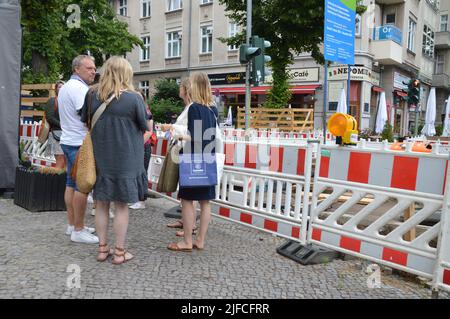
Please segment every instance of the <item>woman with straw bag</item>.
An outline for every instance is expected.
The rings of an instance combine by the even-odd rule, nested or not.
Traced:
[[[82,121],[86,123],[101,105],[112,98],[93,128],[91,134],[95,158],[97,178],[94,188],[94,198],[97,202],[96,211],[96,227],[99,240],[98,261],[104,261],[114,253],[113,264],[121,264],[133,258],[133,255],[124,250],[129,216],[128,203],[143,200],[148,188],[148,181],[144,166],[143,132],[148,130],[145,111],[146,107],[142,98],[134,89],[132,84],[133,72],[132,68],[128,61],[121,57],[115,56],[107,60],[102,68],[102,74],[98,86],[93,88],[92,94],[87,94],[82,113]],[[112,201],[115,205],[115,215],[113,228],[115,235],[115,249],[109,249],[108,238],[109,206]]]

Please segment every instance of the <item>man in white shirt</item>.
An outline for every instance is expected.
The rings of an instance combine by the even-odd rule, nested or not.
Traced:
[[[80,55],[75,58],[72,63],[73,74],[70,79],[61,89],[58,96],[59,111],[62,134],[60,140],[60,144],[66,158],[67,168],[67,177],[66,188],[64,197],[67,210],[69,223],[67,227],[66,234],[71,236],[71,240],[75,242],[86,243],[99,243],[98,237],[92,234],[95,229],[84,226],[84,220],[87,203],[87,195],[79,192],[70,174],[73,165],[78,151],[88,130],[83,122],[81,122],[79,113],[84,103],[86,94],[89,89],[88,85],[94,81],[96,70],[95,64],[92,57],[85,55]]]

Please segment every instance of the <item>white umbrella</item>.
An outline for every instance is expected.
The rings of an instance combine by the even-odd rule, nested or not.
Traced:
[[[227,117],[225,123],[226,125],[231,126],[232,126],[232,114],[231,105],[228,109],[228,112]]]
[[[336,112],[339,113],[343,113],[347,114],[347,109],[346,96],[344,88],[343,88],[341,92],[340,98],[338,104]]]
[[[383,131],[385,124],[388,119],[387,108],[386,103],[385,92],[381,92],[378,110],[376,119],[376,123],[375,132],[379,134]]]
[[[447,100],[447,102],[445,112],[445,119],[443,125],[443,132],[442,136],[446,137],[450,135],[450,99],[450,95]]]
[[[436,97],[435,88],[431,88],[427,103],[427,106],[425,118],[425,124],[421,132],[423,135],[430,136],[434,136],[436,133],[434,123],[435,123],[436,111]]]

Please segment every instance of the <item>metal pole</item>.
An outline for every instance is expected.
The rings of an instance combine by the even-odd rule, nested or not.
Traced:
[[[352,66],[348,65],[348,71],[347,88],[347,114],[351,115],[350,113],[351,109],[350,108],[350,93],[351,75],[351,67]],[[357,120],[359,120],[358,118]]]
[[[419,112],[419,102],[418,102],[415,109],[415,122],[414,135],[417,136],[418,134],[418,128]]]
[[[326,116],[327,104],[327,100],[328,82],[327,84],[328,78],[328,62],[329,61],[325,60],[324,69],[324,81],[323,85],[324,89],[324,94],[323,113],[323,132],[324,144],[326,144],[326,137],[327,129]]]
[[[251,96],[250,73],[251,64],[249,61],[246,66],[246,84],[245,82],[246,87],[245,104],[245,130],[249,129],[250,125],[250,112]],[[252,31],[252,0],[247,0],[247,16],[246,39],[246,44],[250,47],[250,42]]]

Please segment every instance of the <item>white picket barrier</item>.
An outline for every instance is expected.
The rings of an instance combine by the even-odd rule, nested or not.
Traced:
[[[307,220],[310,196],[312,157],[314,147],[313,143],[304,146],[284,145],[273,145],[266,143],[238,142],[233,144],[225,142],[225,167],[221,182],[216,188],[216,199],[212,201],[212,212],[215,216],[287,238],[306,243],[307,223],[302,222]],[[158,139],[157,145],[152,156],[152,162],[149,179],[149,190],[158,193],[157,184],[164,154],[167,149],[167,140]],[[172,193],[160,194],[174,201],[177,200],[177,192]]]
[[[443,193],[447,182],[445,172],[448,164],[446,155],[407,152],[400,152],[321,145],[321,153],[316,163],[311,217],[308,235],[308,243],[312,243],[359,257],[428,278],[433,278],[438,251],[435,243],[438,237],[442,221],[431,227],[419,225],[422,221],[443,209]],[[417,206],[417,211],[408,219],[404,221],[396,220],[412,206]],[[337,208],[333,207],[340,197],[348,193],[347,200]],[[411,230],[420,232],[416,238],[404,238],[405,233],[411,234]],[[368,200],[369,204],[365,206],[357,206],[361,200]],[[325,196],[324,200],[320,202],[321,196]]]
[[[23,143],[24,147],[23,152],[29,159],[33,166],[50,166],[54,167],[56,165],[56,161],[54,156],[45,156],[45,152],[47,145],[47,140],[44,144],[39,143],[37,139],[41,122],[34,122],[24,121],[21,119],[19,132],[20,136],[20,143]]]

